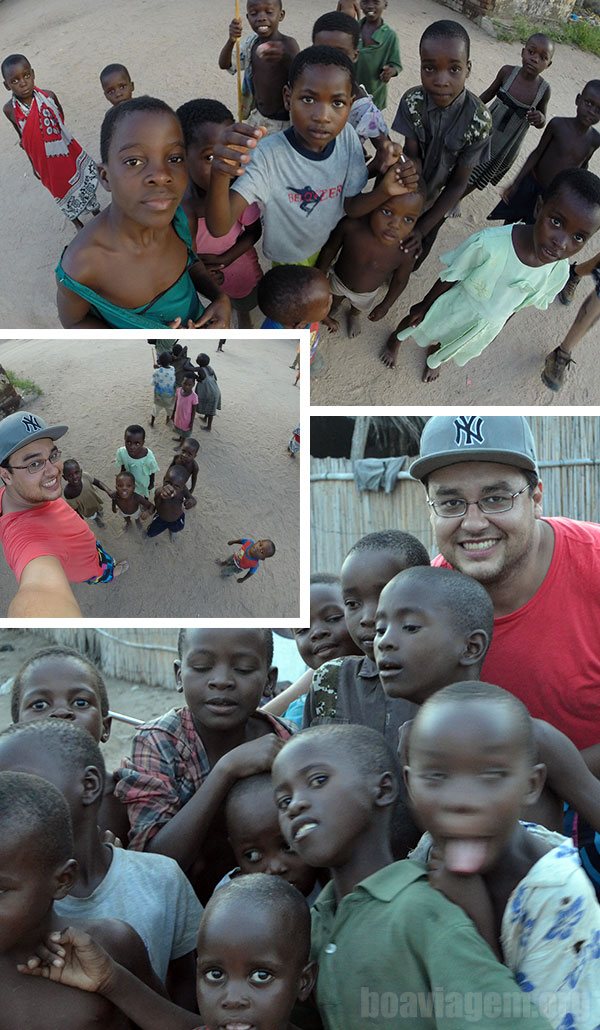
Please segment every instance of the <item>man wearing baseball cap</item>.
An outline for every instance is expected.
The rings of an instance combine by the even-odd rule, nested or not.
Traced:
[[[567,734],[580,750],[600,743],[600,525],[563,518],[542,518],[542,486],[539,477],[533,437],[526,419],[520,416],[432,416],[423,429],[419,456],[412,464],[409,472],[425,486],[440,555],[432,564],[452,567],[475,578],[485,586],[494,602],[495,617],[492,643],[484,664],[482,679],[500,685],[521,699],[533,716],[546,720]]]
[[[8,617],[59,617],[80,616],[81,612],[70,587],[71,582],[108,582],[129,568],[127,562],[117,562],[105,552],[86,523],[62,498],[60,452],[55,443],[69,430],[65,425],[50,426],[40,417],[28,411],[20,411],[10,415],[0,422],[0,477],[4,484],[0,489],[0,538],[6,559],[17,579],[19,588],[8,609]]]

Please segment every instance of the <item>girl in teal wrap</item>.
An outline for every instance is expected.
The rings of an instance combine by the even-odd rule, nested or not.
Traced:
[[[229,327],[231,305],[194,252],[186,218],[179,205],[187,184],[183,138],[179,121],[170,107],[161,101],[143,96],[110,109],[102,124],[100,179],[111,195],[111,204],[81,230],[64,252],[56,270],[58,286],[58,311],[61,324],[67,328],[171,328]],[[204,310],[198,292],[211,302]]]

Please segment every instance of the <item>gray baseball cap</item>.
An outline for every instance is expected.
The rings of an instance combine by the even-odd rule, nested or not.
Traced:
[[[63,425],[56,425],[50,426],[39,416],[27,411],[19,411],[9,415],[0,422],[0,462],[2,462],[16,451],[29,442],[44,438],[54,440],[61,438],[68,431],[68,427]]]
[[[426,424],[421,436],[419,457],[412,463],[409,470],[412,477],[421,480],[437,469],[466,461],[482,461],[509,465],[517,468],[538,472],[534,440],[528,423],[523,416],[469,415],[454,416],[432,416]]]

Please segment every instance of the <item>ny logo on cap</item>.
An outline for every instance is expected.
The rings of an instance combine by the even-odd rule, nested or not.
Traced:
[[[482,432],[483,418],[478,416],[461,416],[454,419],[454,424],[456,432],[455,441],[456,446],[469,446],[475,444],[483,444],[484,440]]]
[[[42,427],[36,417],[30,414],[28,414],[23,416],[21,420],[22,424],[25,428],[28,434],[39,431]]]

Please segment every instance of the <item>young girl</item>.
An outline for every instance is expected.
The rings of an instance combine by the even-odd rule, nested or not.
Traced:
[[[195,377],[192,373],[184,377],[181,387],[177,387],[175,393],[175,404],[172,415],[174,426],[179,435],[173,438],[175,442],[181,443],[191,435],[198,402],[198,398],[194,390]]]
[[[183,138],[180,123],[171,108],[160,100],[144,97],[110,108],[102,123],[100,179],[111,195],[111,204],[66,248],[57,268],[59,317],[64,328],[143,328],[229,326],[230,302],[215,284],[193,250],[186,217],[179,206],[187,184]],[[199,299],[198,292],[212,301],[205,311]]]
[[[233,114],[217,100],[199,99],[183,104],[177,111],[183,130],[189,181],[182,203],[198,254],[217,285],[222,285],[223,290],[231,300],[239,328],[251,328],[250,312],[257,306],[256,287],[262,275],[255,247],[262,230],[258,205],[254,203],[248,206],[226,235],[218,238],[211,235],[206,227],[205,206],[214,149],[225,127],[234,124]]]
[[[489,160],[475,168],[470,178],[466,194],[476,188],[482,191],[488,184],[496,185],[510,169],[515,161],[526,133],[531,125],[541,130],[546,122],[546,112],[550,94],[550,87],[540,74],[552,64],[554,45],[546,35],[536,33],[528,39],[521,53],[522,67],[505,65],[501,68],[493,82],[479,97],[484,102],[494,101],[489,109],[492,117],[491,152]]]
[[[381,361],[394,368],[399,343],[411,335],[421,347],[428,347],[423,382],[432,381],[438,377],[441,363],[452,358],[461,366],[484,350],[498,335],[513,313],[530,305],[545,310],[567,282],[569,271],[568,259],[580,250],[600,226],[600,179],[587,170],[571,169],[560,173],[551,183],[534,225],[517,224],[479,231],[441,259],[446,268],[422,302],[413,307],[388,340],[381,353]]]
[[[145,446],[145,431],[142,426],[135,424],[126,428],[124,436],[124,446],[117,449],[115,460],[115,474],[125,470],[133,474],[135,481],[135,490],[148,500],[150,490],[154,487],[155,474],[160,470],[153,452]]]
[[[170,420],[176,386],[176,372],[169,353],[164,352],[158,355],[155,369],[152,376],[152,380],[154,391],[154,399],[153,412],[150,419],[150,426],[154,427],[155,419],[159,414],[161,409],[166,411],[166,425]]]
[[[203,353],[198,355],[196,374],[198,381],[196,387],[196,391],[198,402],[198,412],[206,424],[200,428],[211,432],[213,418],[217,411],[221,409],[221,392],[217,382],[216,374],[210,365],[208,355]]]

